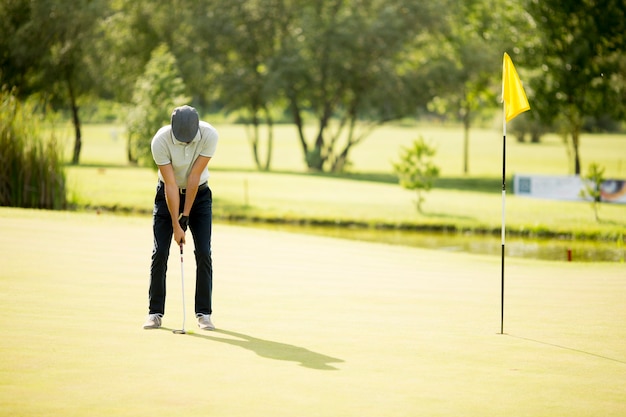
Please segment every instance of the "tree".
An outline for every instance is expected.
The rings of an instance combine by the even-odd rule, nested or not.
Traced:
[[[528,64],[540,69],[539,73],[530,79],[530,86],[533,93],[532,103],[534,112],[539,113],[545,123],[559,122],[573,154],[573,170],[576,175],[581,174],[580,140],[585,118],[610,114],[621,119],[625,113],[624,99],[626,95],[626,61],[624,57],[626,25],[625,10],[623,0],[584,0],[572,2],[563,2],[559,0],[527,0],[527,9],[534,20],[542,41],[525,51]]]
[[[432,187],[433,181],[439,174],[439,168],[434,165],[431,159],[435,156],[436,150],[428,144],[421,137],[414,141],[410,148],[403,148],[399,162],[393,163],[394,171],[398,177],[400,185],[404,188],[410,190],[416,190],[417,195],[416,204],[416,208],[418,212],[422,213],[422,205],[425,200],[423,193],[429,191]]]
[[[600,221],[598,213],[599,205],[601,201],[602,191],[602,184],[604,181],[604,176],[605,168],[596,163],[591,163],[589,166],[587,175],[583,177],[584,181],[583,189],[580,192],[580,197],[586,199],[590,198],[596,221]]]
[[[114,2],[110,2],[111,12],[101,23],[98,29],[98,34],[93,47],[93,54],[101,63],[101,70],[99,74],[98,93],[103,97],[109,97],[120,103],[127,104],[131,103],[136,81],[143,73],[152,53],[163,41],[157,31],[153,29],[153,20],[160,3],[139,2],[127,0],[119,0]]]
[[[410,94],[413,89],[410,84],[413,80],[403,75],[407,71],[404,60],[407,47],[413,44],[416,36],[436,26],[439,20],[433,4],[403,0],[335,1],[318,0],[298,3],[301,19],[291,28],[291,36],[283,39],[276,68],[283,82],[282,91],[287,101],[290,114],[294,122],[307,167],[313,170],[342,171],[349,162],[349,151],[368,136],[374,128],[391,120],[414,114],[417,97]],[[310,141],[304,128],[308,116],[315,119],[316,132]]]
[[[218,99],[224,106],[225,111],[239,114],[241,120],[250,127],[248,136],[257,169],[266,171],[270,169],[273,145],[274,108],[278,108],[280,98],[278,73],[275,62],[279,53],[281,40],[289,35],[289,27],[293,24],[292,7],[284,0],[236,0],[223,5],[218,10],[219,29],[216,36],[219,44],[229,47],[216,53],[224,59],[218,59],[214,67],[215,76],[214,80],[218,93]],[[264,124],[266,133],[264,159],[261,147],[263,140],[261,131]]]
[[[101,94],[115,97],[118,102],[131,103],[133,90],[137,77],[141,76],[152,52],[161,45],[167,45],[170,52],[176,59],[178,71],[186,86],[186,95],[190,96],[190,101],[200,111],[204,111],[212,104],[210,111],[222,111],[222,103],[218,102],[218,90],[220,86],[215,74],[222,63],[230,59],[229,53],[236,51],[239,46],[235,40],[222,33],[225,27],[233,20],[222,11],[229,8],[231,4],[212,0],[199,0],[155,1],[139,2],[132,0],[117,0],[110,3],[111,13],[103,22],[101,36],[97,40],[95,47],[98,58],[102,61],[101,85],[103,89]]]
[[[176,61],[166,45],[161,45],[152,52],[152,56],[146,67],[143,75],[137,79],[133,92],[132,107],[127,118],[128,148],[128,162],[139,162],[145,165],[151,165],[151,151],[150,146],[152,138],[159,128],[168,123],[171,112],[176,107],[189,102],[189,97],[185,96],[185,86],[176,66]]]
[[[79,99],[94,91],[96,83],[99,62],[93,58],[91,51],[99,21],[107,15],[107,2],[103,0],[78,0],[71,2],[59,0],[22,1],[18,0],[14,2],[3,2],[0,12],[7,23],[2,26],[2,68],[0,72],[2,83],[18,88],[18,93],[22,99],[33,93],[42,93],[55,107],[69,110],[75,130],[75,142],[72,163],[78,163],[82,144],[82,139],[79,110]]]
[[[424,37],[423,46],[428,51],[419,74],[434,98],[429,104],[429,108],[437,113],[448,114],[462,122],[464,134],[463,147],[463,174],[469,174],[470,129],[475,118],[486,108],[493,109],[500,87],[499,79],[503,51],[515,49],[532,37],[524,34],[530,33],[528,19],[524,18],[523,11],[518,3],[499,0],[461,0],[448,13],[447,25],[442,31],[429,33]]]
[[[16,0],[10,2],[6,1],[0,2],[0,85],[7,86],[14,88],[14,92],[22,98],[31,93],[31,80],[36,78],[36,74],[40,67],[42,58],[46,53],[46,36],[40,29],[38,23],[33,21],[33,6],[29,0]]]

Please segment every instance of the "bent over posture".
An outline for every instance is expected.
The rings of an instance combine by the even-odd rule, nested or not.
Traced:
[[[145,329],[160,328],[165,311],[166,285],[166,272],[172,238],[178,245],[185,244],[185,233],[188,227],[192,234],[195,248],[196,270],[195,311],[199,328],[206,330],[216,329],[211,321],[212,307],[212,285],[213,275],[211,251],[212,216],[212,193],[207,182],[209,177],[208,164],[215,152],[218,140],[218,134],[215,128],[208,123],[200,120],[195,108],[188,106],[182,106],[173,110],[170,124],[161,128],[154,136],[151,143],[152,156],[158,167],[158,181],[153,212],[153,231],[154,243],[151,260],[149,295],[149,313],[144,325]]]

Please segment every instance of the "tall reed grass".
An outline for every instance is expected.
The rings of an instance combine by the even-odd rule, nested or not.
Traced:
[[[66,176],[62,156],[62,151],[53,133],[49,133],[47,137],[44,137],[40,118],[36,110],[36,106],[31,103],[23,103],[10,91],[3,88],[0,92],[0,206],[49,209],[63,209],[67,207],[66,188]]]

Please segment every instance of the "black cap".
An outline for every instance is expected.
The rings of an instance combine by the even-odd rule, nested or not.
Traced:
[[[171,116],[171,123],[172,131],[176,139],[179,141],[187,143],[191,142],[197,134],[199,127],[199,115],[195,108],[186,105],[175,108]]]

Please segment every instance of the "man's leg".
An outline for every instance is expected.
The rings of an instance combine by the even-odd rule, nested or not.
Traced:
[[[212,285],[213,275],[211,251],[212,217],[212,194],[210,189],[207,188],[198,192],[190,214],[189,227],[193,236],[195,248],[196,266],[196,277],[195,310],[196,314],[209,315],[212,313]]]
[[[163,183],[161,183],[157,189],[153,214],[153,236],[154,240],[153,249],[151,260],[149,296],[149,313],[164,315],[166,292],[166,278],[167,266],[173,232],[171,221],[171,217],[165,199]]]

